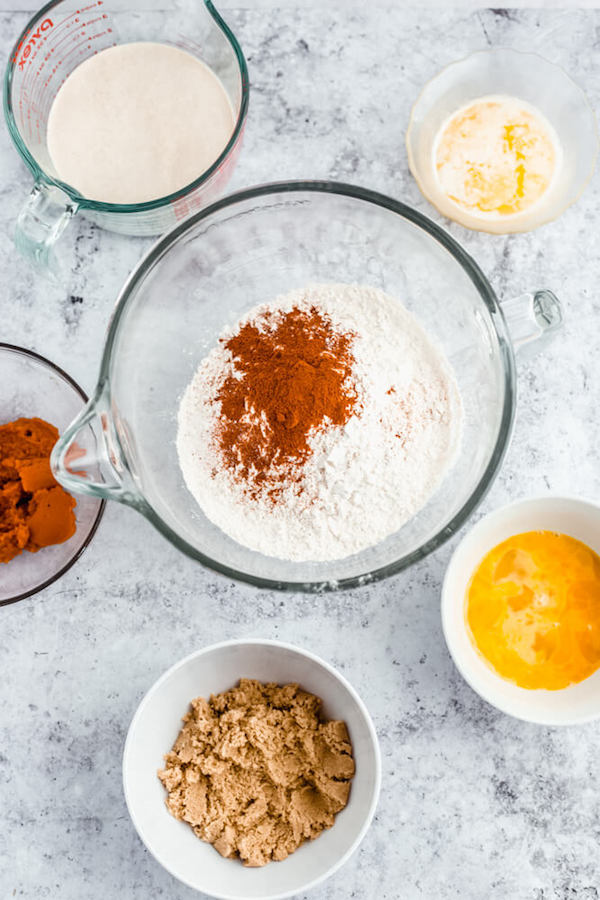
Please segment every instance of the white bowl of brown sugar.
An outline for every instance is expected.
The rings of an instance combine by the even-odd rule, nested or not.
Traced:
[[[380,789],[381,765],[378,741],[369,713],[353,687],[327,663],[303,649],[267,639],[219,643],[197,651],[174,665],[151,687],[137,709],[128,731],[123,760],[124,791],[129,812],[140,838],[158,862],[183,883],[220,900],[278,900],[311,890],[343,865],[362,841],[374,814]]]

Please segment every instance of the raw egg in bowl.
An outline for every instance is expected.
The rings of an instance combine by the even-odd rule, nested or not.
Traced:
[[[600,717],[600,506],[577,498],[545,497],[520,501],[495,511],[478,522],[457,547],[446,573],[442,591],[442,622],[446,642],[456,665],[466,682],[485,700],[504,712],[529,722],[553,726],[583,723]]]

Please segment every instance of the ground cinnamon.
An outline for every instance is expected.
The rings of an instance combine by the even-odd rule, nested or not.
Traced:
[[[0,563],[7,563],[24,550],[34,552],[46,546],[64,542],[74,534],[76,526],[74,513],[75,501],[56,481],[51,472],[49,460],[51,451],[59,436],[58,431],[53,425],[39,418],[22,418],[0,426]]]
[[[224,343],[233,355],[235,373],[226,378],[217,395],[221,405],[221,417],[217,438],[225,464],[234,469],[238,476],[258,487],[272,477],[276,469],[302,464],[310,454],[309,435],[325,424],[340,426],[348,421],[357,403],[357,393],[351,376],[354,359],[351,350],[355,335],[335,330],[329,318],[313,306],[307,311],[296,307],[285,313],[279,311],[264,316],[260,324],[248,323]]]

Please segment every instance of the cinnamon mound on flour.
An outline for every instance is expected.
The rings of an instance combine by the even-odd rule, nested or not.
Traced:
[[[321,716],[321,699],[292,684],[281,686],[242,678],[237,687],[206,699],[195,699],[172,749],[165,757],[166,766],[157,774],[168,792],[166,804],[173,816],[189,823],[198,837],[210,843],[225,857],[239,857],[246,866],[261,866],[272,860],[283,860],[306,840],[316,838],[324,829],[333,826],[336,814],[346,806],[355,769],[347,727],[342,721],[324,721]]]

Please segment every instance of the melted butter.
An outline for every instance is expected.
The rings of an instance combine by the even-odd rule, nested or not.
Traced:
[[[600,557],[582,542],[563,534],[541,531],[515,535],[497,546],[486,555],[476,570],[467,589],[466,618],[471,640],[480,653],[499,675],[523,688],[557,690],[584,680],[600,667]]]
[[[442,192],[457,206],[475,215],[489,217],[504,217],[524,211],[540,200],[549,187],[558,168],[559,146],[550,125],[539,111],[517,98],[498,96],[482,97],[454,113],[442,126],[435,143],[434,155],[437,178]]]

